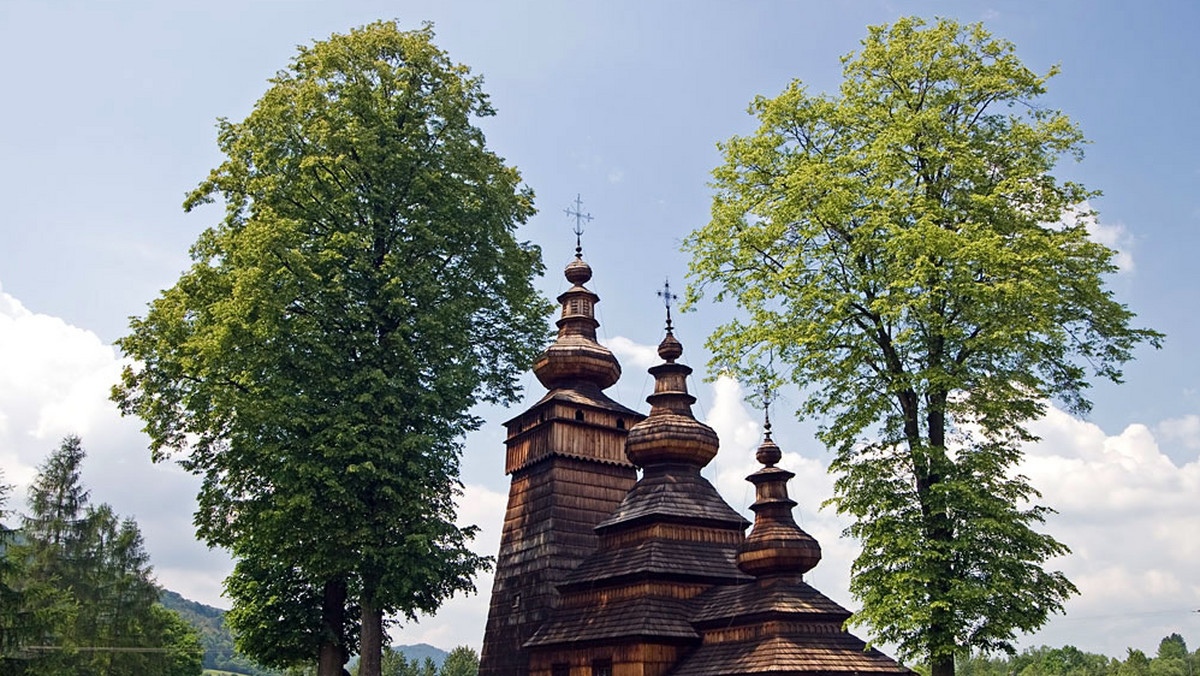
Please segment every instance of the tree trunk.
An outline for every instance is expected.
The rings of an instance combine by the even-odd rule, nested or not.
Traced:
[[[940,655],[931,658],[931,676],[954,676],[955,672],[955,664],[953,655]]]
[[[319,651],[317,676],[342,676],[343,666],[347,660],[342,640],[347,592],[346,581],[342,578],[336,578],[325,583],[322,610],[323,640]]]
[[[946,424],[945,411],[947,396],[943,391],[929,394],[927,418],[929,441],[927,452],[927,471],[922,482],[926,487],[919,498],[929,507],[923,510],[926,521],[926,536],[931,545],[947,555],[952,547],[954,529],[942,500],[933,501],[933,489],[947,477],[950,462],[945,449]],[[931,676],[955,676],[954,652],[946,653],[947,648],[956,648],[952,613],[941,605],[949,601],[951,587],[950,582],[955,573],[948,557],[938,561],[938,570],[929,585],[930,601],[939,603],[931,612],[927,635],[935,653],[930,656]]]
[[[359,676],[381,676],[381,663],[383,632],[382,613],[364,593],[361,605],[361,623]]]

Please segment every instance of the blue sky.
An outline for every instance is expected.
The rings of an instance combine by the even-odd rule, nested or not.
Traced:
[[[34,467],[64,433],[79,432],[92,453],[86,476],[94,496],[142,522],[161,583],[217,605],[228,558],[189,541],[195,481],[168,465],[151,466],[136,421],[119,421],[103,395],[120,365],[110,344],[187,263],[187,250],[201,230],[220,219],[219,207],[183,214],[182,197],[218,163],[214,119],[241,119],[299,45],[381,18],[412,27],[433,20],[439,45],[482,76],[499,114],[483,123],[491,147],[520,169],[541,211],[520,234],[542,246],[549,273],[540,286],[551,297],[566,287],[559,272],[575,245],[564,210],[579,192],[594,219],[583,239],[594,270],[603,333],[623,360],[626,375],[613,394],[625,404],[638,407],[646,393],[645,348],[660,339],[661,308],[653,293],[667,275],[681,288],[687,264],[678,243],[708,219],[708,173],[720,160],[715,143],[756,126],[744,110],[755,94],[774,95],[795,77],[815,91],[835,91],[840,79],[840,56],[855,49],[868,26],[911,15],[981,21],[995,34],[1011,40],[1031,69],[1063,68],[1041,103],[1072,115],[1091,142],[1083,163],[1063,162],[1058,175],[1103,191],[1097,237],[1121,250],[1125,267],[1110,283],[1143,324],[1167,333],[1165,349],[1140,351],[1121,385],[1097,383],[1092,416],[1080,421],[1054,410],[1038,425],[1043,438],[1024,468],[1060,513],[1047,527],[1076,551],[1059,563],[1084,591],[1060,618],[1025,643],[1071,644],[1119,655],[1128,644],[1151,651],[1169,630],[1200,643],[1200,558],[1200,346],[1198,252],[1200,248],[1200,131],[1200,50],[1195,41],[1200,5],[1184,2],[852,2],[491,2],[105,2],[0,2],[0,58],[8,65],[0,115],[0,449],[0,468],[23,489]],[[827,549],[813,582],[852,608],[844,589],[854,543],[837,539],[838,519],[816,508],[828,496],[827,455],[813,440],[811,423],[786,423],[776,428],[800,475],[793,483],[803,520]],[[700,412],[722,433],[723,451],[709,473],[737,508],[749,503],[741,480],[759,431],[733,383],[695,380]],[[480,549],[493,554],[507,482],[502,473],[501,421],[512,411],[487,410],[488,425],[467,441],[464,516],[484,526]],[[458,599],[437,616],[395,632],[397,639],[479,645],[486,598]],[[704,373],[703,339],[732,309],[705,304],[677,321],[687,361]],[[793,390],[780,405],[795,408],[803,394]]]

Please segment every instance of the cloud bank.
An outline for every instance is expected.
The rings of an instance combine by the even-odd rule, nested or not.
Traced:
[[[114,404],[107,398],[124,365],[113,346],[104,344],[94,333],[71,325],[56,317],[32,312],[0,287],[0,465],[5,483],[16,484],[8,509],[24,513],[26,491],[40,464],[67,434],[80,435],[86,452],[81,481],[91,492],[92,504],[109,503],[121,515],[136,518],[144,537],[159,583],[197,601],[221,606],[221,580],[232,567],[228,557],[195,541],[191,522],[199,481],[171,463],[153,464],[138,420],[121,418]]]

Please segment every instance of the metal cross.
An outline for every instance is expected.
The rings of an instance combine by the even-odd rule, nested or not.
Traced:
[[[771,401],[771,391],[765,382],[761,387],[761,394],[764,411],[764,437],[769,440],[771,437],[771,424],[769,414],[769,409]]]
[[[669,333],[672,329],[671,310],[672,301],[677,300],[677,296],[670,291],[669,278],[664,281],[664,288],[656,292],[659,297],[663,299],[666,310],[667,321],[666,324],[666,329]]]
[[[575,201],[575,209],[568,208],[564,210],[567,215],[575,218],[575,226],[573,230],[577,237],[576,256],[581,258],[581,236],[583,232],[583,222],[586,221],[590,222],[593,218],[591,214],[582,212],[582,208],[581,195],[577,193],[577,197]]]

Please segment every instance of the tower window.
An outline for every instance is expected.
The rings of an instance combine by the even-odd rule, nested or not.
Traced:
[[[592,661],[591,668],[591,676],[612,676],[612,661],[608,658],[603,659],[596,659]]]
[[[625,428],[625,422],[623,419],[619,418],[616,421],[616,428],[619,429],[624,430]]]
[[[575,420],[578,421],[583,421],[584,419],[584,414],[582,410],[577,410],[575,413]]]
[[[570,665],[567,663],[554,663],[551,667],[551,676],[569,676],[570,672]]]

